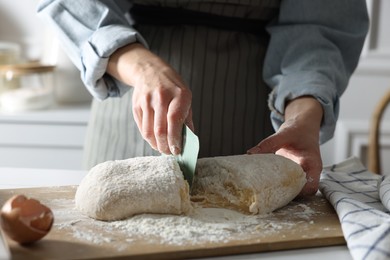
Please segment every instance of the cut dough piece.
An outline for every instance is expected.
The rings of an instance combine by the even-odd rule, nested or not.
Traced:
[[[85,176],[77,190],[75,198],[76,208],[89,217],[101,220],[118,220],[127,218],[136,214],[147,213],[178,214],[185,214],[190,212],[192,208],[189,196],[189,188],[188,183],[184,180],[183,175],[177,163],[173,157],[163,156],[150,156],[148,157],[138,157],[124,160],[108,161],[97,165]]]
[[[172,214],[189,214],[192,209],[188,184],[184,179],[178,164],[172,156],[152,156],[148,157],[138,157],[125,160],[109,161],[100,164],[91,169],[82,181],[77,190],[75,198],[76,206],[81,212],[92,218],[103,220],[118,220],[127,218],[136,214],[149,213]],[[300,166],[289,159],[273,154],[262,154],[260,155],[242,155],[199,159],[197,165],[197,171],[194,181],[191,200],[205,207],[231,208],[245,213],[264,214],[284,206],[294,199],[306,182],[305,174]]]
[[[255,155],[240,155],[199,159],[197,163],[197,172],[192,190],[193,195],[192,200],[196,201],[206,207],[221,207],[228,208],[240,211],[244,213],[261,214],[265,214],[273,211],[286,205],[298,195],[306,182],[306,175],[300,166],[291,160],[284,157],[273,154],[257,154]]]

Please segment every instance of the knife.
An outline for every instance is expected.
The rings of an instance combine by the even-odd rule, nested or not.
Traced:
[[[189,184],[191,189],[194,179],[196,166],[199,150],[199,141],[198,137],[194,134],[188,126],[184,125],[182,132],[182,149],[181,154],[175,156],[176,160],[178,163],[182,172],[183,172],[184,178]]]

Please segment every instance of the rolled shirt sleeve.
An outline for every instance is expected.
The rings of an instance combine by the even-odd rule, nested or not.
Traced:
[[[65,51],[81,73],[81,78],[86,87],[93,96],[99,100],[105,99],[109,97],[122,96],[129,88],[123,84],[117,84],[116,80],[106,73],[106,68],[110,55],[120,48],[131,43],[139,42],[147,47],[147,44],[140,34],[132,27],[128,19],[126,19],[125,13],[130,6],[128,1],[64,0],[45,0],[40,2],[37,10],[39,15],[50,24],[57,34]]]
[[[369,23],[366,4],[364,0],[339,0],[335,1],[319,0],[282,0],[279,15],[276,20],[269,25],[267,29],[271,36],[265,60],[263,75],[267,84],[273,88],[269,100],[271,111],[271,117],[274,128],[278,129],[284,120],[284,111],[286,102],[301,96],[313,96],[321,103],[324,113],[320,135],[320,142],[323,143],[332,138],[339,111],[339,99],[348,84],[349,78],[357,66],[368,28]]]

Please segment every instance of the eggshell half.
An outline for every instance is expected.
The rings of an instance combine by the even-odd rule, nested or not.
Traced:
[[[50,230],[54,221],[54,217],[51,209],[42,204],[37,200],[21,195],[15,195],[8,200],[2,207],[0,216],[1,226],[6,234],[13,240],[21,244],[30,244],[43,238]]]

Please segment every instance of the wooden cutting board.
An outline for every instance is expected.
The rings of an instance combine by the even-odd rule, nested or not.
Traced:
[[[199,220],[191,222],[193,217],[157,215],[142,215],[135,217],[141,224],[144,217],[154,225],[158,227],[159,221],[174,220],[163,225],[159,235],[142,232],[142,224],[134,225],[133,219],[114,223],[92,220],[81,215],[74,207],[75,186],[63,186],[61,187],[52,187],[8,190],[0,190],[0,201],[1,205],[9,198],[16,194],[22,194],[39,200],[53,210],[55,221],[51,232],[42,240],[28,247],[23,247],[12,241],[8,240],[11,249],[12,259],[70,259],[123,258],[174,259],[226,255],[302,248],[306,248],[345,244],[338,217],[330,204],[320,195],[315,196],[304,200],[294,201],[287,206],[271,214],[264,216],[246,216],[230,211],[207,209],[202,209],[198,214]],[[176,232],[177,236],[185,238],[181,241],[170,240],[161,235],[164,233],[171,234],[167,231]],[[198,233],[193,231],[193,225],[201,223]],[[210,213],[215,219],[202,217]],[[182,224],[189,223],[188,230]],[[216,232],[208,235],[214,227]],[[176,226],[175,221],[181,224]]]

